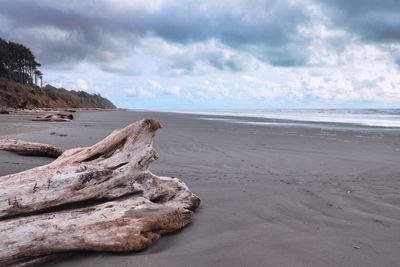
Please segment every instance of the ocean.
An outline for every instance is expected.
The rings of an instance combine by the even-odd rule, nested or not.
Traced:
[[[206,109],[202,110],[175,110],[171,112],[205,115],[202,119],[219,120],[223,120],[228,122],[237,123],[267,124],[282,125],[297,125],[295,124],[306,125],[311,123],[316,126],[320,123],[330,123],[348,125],[353,125],[387,128],[400,128],[400,109],[230,109]],[[228,119],[224,118],[218,118],[213,116],[226,116],[237,117],[238,119],[232,118]],[[251,118],[266,119],[270,121],[252,121]]]

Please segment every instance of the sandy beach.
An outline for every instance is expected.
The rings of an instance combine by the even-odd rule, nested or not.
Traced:
[[[149,248],[139,252],[118,254],[85,252],[60,262],[47,264],[54,267],[81,266],[263,266],[400,266],[400,130],[383,130],[379,128],[352,126],[346,129],[327,124],[323,127],[283,126],[272,124],[259,125],[235,123],[219,120],[204,120],[205,115],[127,111],[110,111],[76,112],[74,121],[67,123],[31,122],[32,114],[0,115],[0,138],[11,138],[52,144],[66,149],[75,147],[92,145],[116,129],[143,118],[150,117],[158,119],[164,127],[158,131],[155,142],[160,158],[149,167],[156,175],[177,176],[184,182],[203,200],[193,223],[178,233],[166,236]],[[47,158],[18,156],[7,152],[0,152],[0,176],[21,171],[50,162]],[[259,121],[268,122],[267,118]]]

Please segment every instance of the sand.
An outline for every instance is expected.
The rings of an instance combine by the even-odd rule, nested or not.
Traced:
[[[9,137],[49,143],[65,148],[91,145],[106,136],[113,130],[145,117],[152,117],[161,121],[164,126],[157,134],[155,146],[159,151],[160,159],[152,164],[151,169],[155,174],[180,177],[203,201],[197,212],[195,221],[180,232],[163,238],[151,247],[140,252],[117,254],[84,252],[61,262],[46,265],[55,267],[78,266],[315,266],[400,266],[400,130],[385,131],[376,128],[356,127],[347,130],[337,129],[327,124],[324,129],[313,127],[281,127],[274,125],[256,125],[234,124],[216,120],[200,120],[205,116],[184,114],[116,111],[112,112],[79,112],[74,115],[76,119],[70,123],[30,122],[29,116],[15,115],[0,115],[0,138]],[[51,159],[23,157],[0,151],[0,176],[49,163]]]

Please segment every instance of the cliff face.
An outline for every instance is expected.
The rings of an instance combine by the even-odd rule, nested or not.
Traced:
[[[33,108],[37,107],[42,108],[94,108],[115,109],[116,107],[108,100],[96,94],[91,94],[81,91],[69,91],[63,88],[59,89],[49,85],[41,89],[39,88],[35,88],[15,82],[11,82],[5,79],[0,79],[0,106],[4,106],[14,108]]]

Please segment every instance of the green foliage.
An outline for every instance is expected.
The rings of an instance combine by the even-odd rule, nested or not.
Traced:
[[[44,91],[51,99],[56,100],[60,97],[59,96],[57,90],[52,88],[45,88]]]
[[[37,61],[35,57],[29,48],[26,47],[21,44],[5,40],[0,37],[0,77],[3,77],[9,80],[16,81],[23,84],[35,84],[39,77],[41,79],[43,74],[37,68],[41,66]]]
[[[83,91],[78,91],[77,94],[79,97],[88,98],[90,95],[87,93]]]

